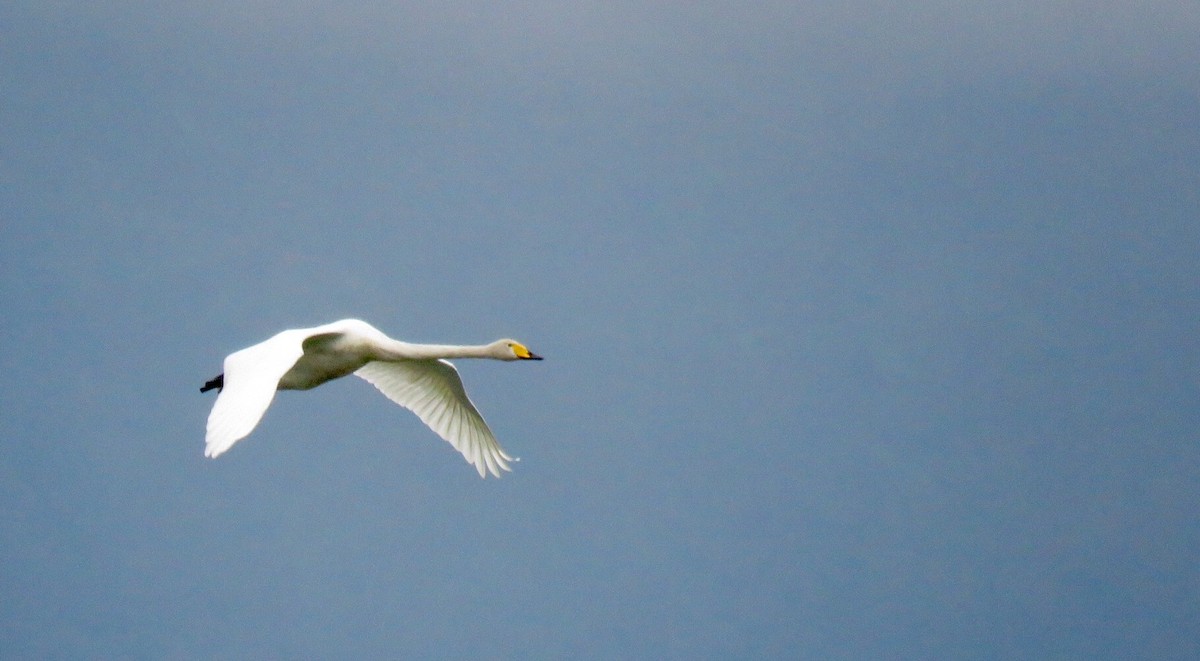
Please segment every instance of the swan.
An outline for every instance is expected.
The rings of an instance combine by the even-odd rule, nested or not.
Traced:
[[[311,328],[285,330],[260,343],[235,352],[225,358],[221,374],[205,383],[200,392],[218,389],[218,397],[207,420],[205,456],[215,459],[257,426],[278,390],[307,390],[352,373],[370,383],[392,401],[416,414],[422,421],[473,464],[481,477],[511,470],[507,462],[518,460],[506,454],[467,394],[456,369],[446,358],[486,358],[506,361],[543,359],[515,340],[503,339],[484,345],[447,345],[415,344],[394,340],[364,321],[347,319]]]

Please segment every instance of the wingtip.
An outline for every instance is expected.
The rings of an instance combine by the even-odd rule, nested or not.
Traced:
[[[475,466],[482,480],[490,477],[497,479],[502,479],[504,472],[512,472],[512,469],[501,459],[492,460],[492,457],[482,458]]]
[[[215,459],[229,449],[229,445],[222,446],[220,443],[210,442],[205,445],[204,455],[206,458]]]

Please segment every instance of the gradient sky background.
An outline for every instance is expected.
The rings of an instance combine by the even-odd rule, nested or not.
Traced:
[[[569,3],[11,2],[0,5],[0,553],[0,654],[8,658],[422,658],[865,658],[1192,659],[1200,656],[1200,380],[1200,6],[1193,2],[828,2]],[[202,457],[204,425],[214,397],[196,392],[227,354],[285,329],[355,316],[407,341],[475,343],[513,335],[547,358],[542,364],[459,363],[469,390],[507,450],[523,459],[505,479],[483,481],[449,446],[357,378],[279,397],[254,434],[217,461]]]

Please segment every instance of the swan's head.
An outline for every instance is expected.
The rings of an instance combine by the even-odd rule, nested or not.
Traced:
[[[542,357],[533,353],[521,343],[512,339],[504,339],[494,342],[491,346],[492,352],[495,357],[501,360],[542,360]]]

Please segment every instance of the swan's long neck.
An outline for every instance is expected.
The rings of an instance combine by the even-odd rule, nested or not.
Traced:
[[[404,360],[422,360],[472,358],[493,358],[489,345],[451,345],[417,344],[398,341],[394,341],[394,344],[390,347],[396,358]]]

